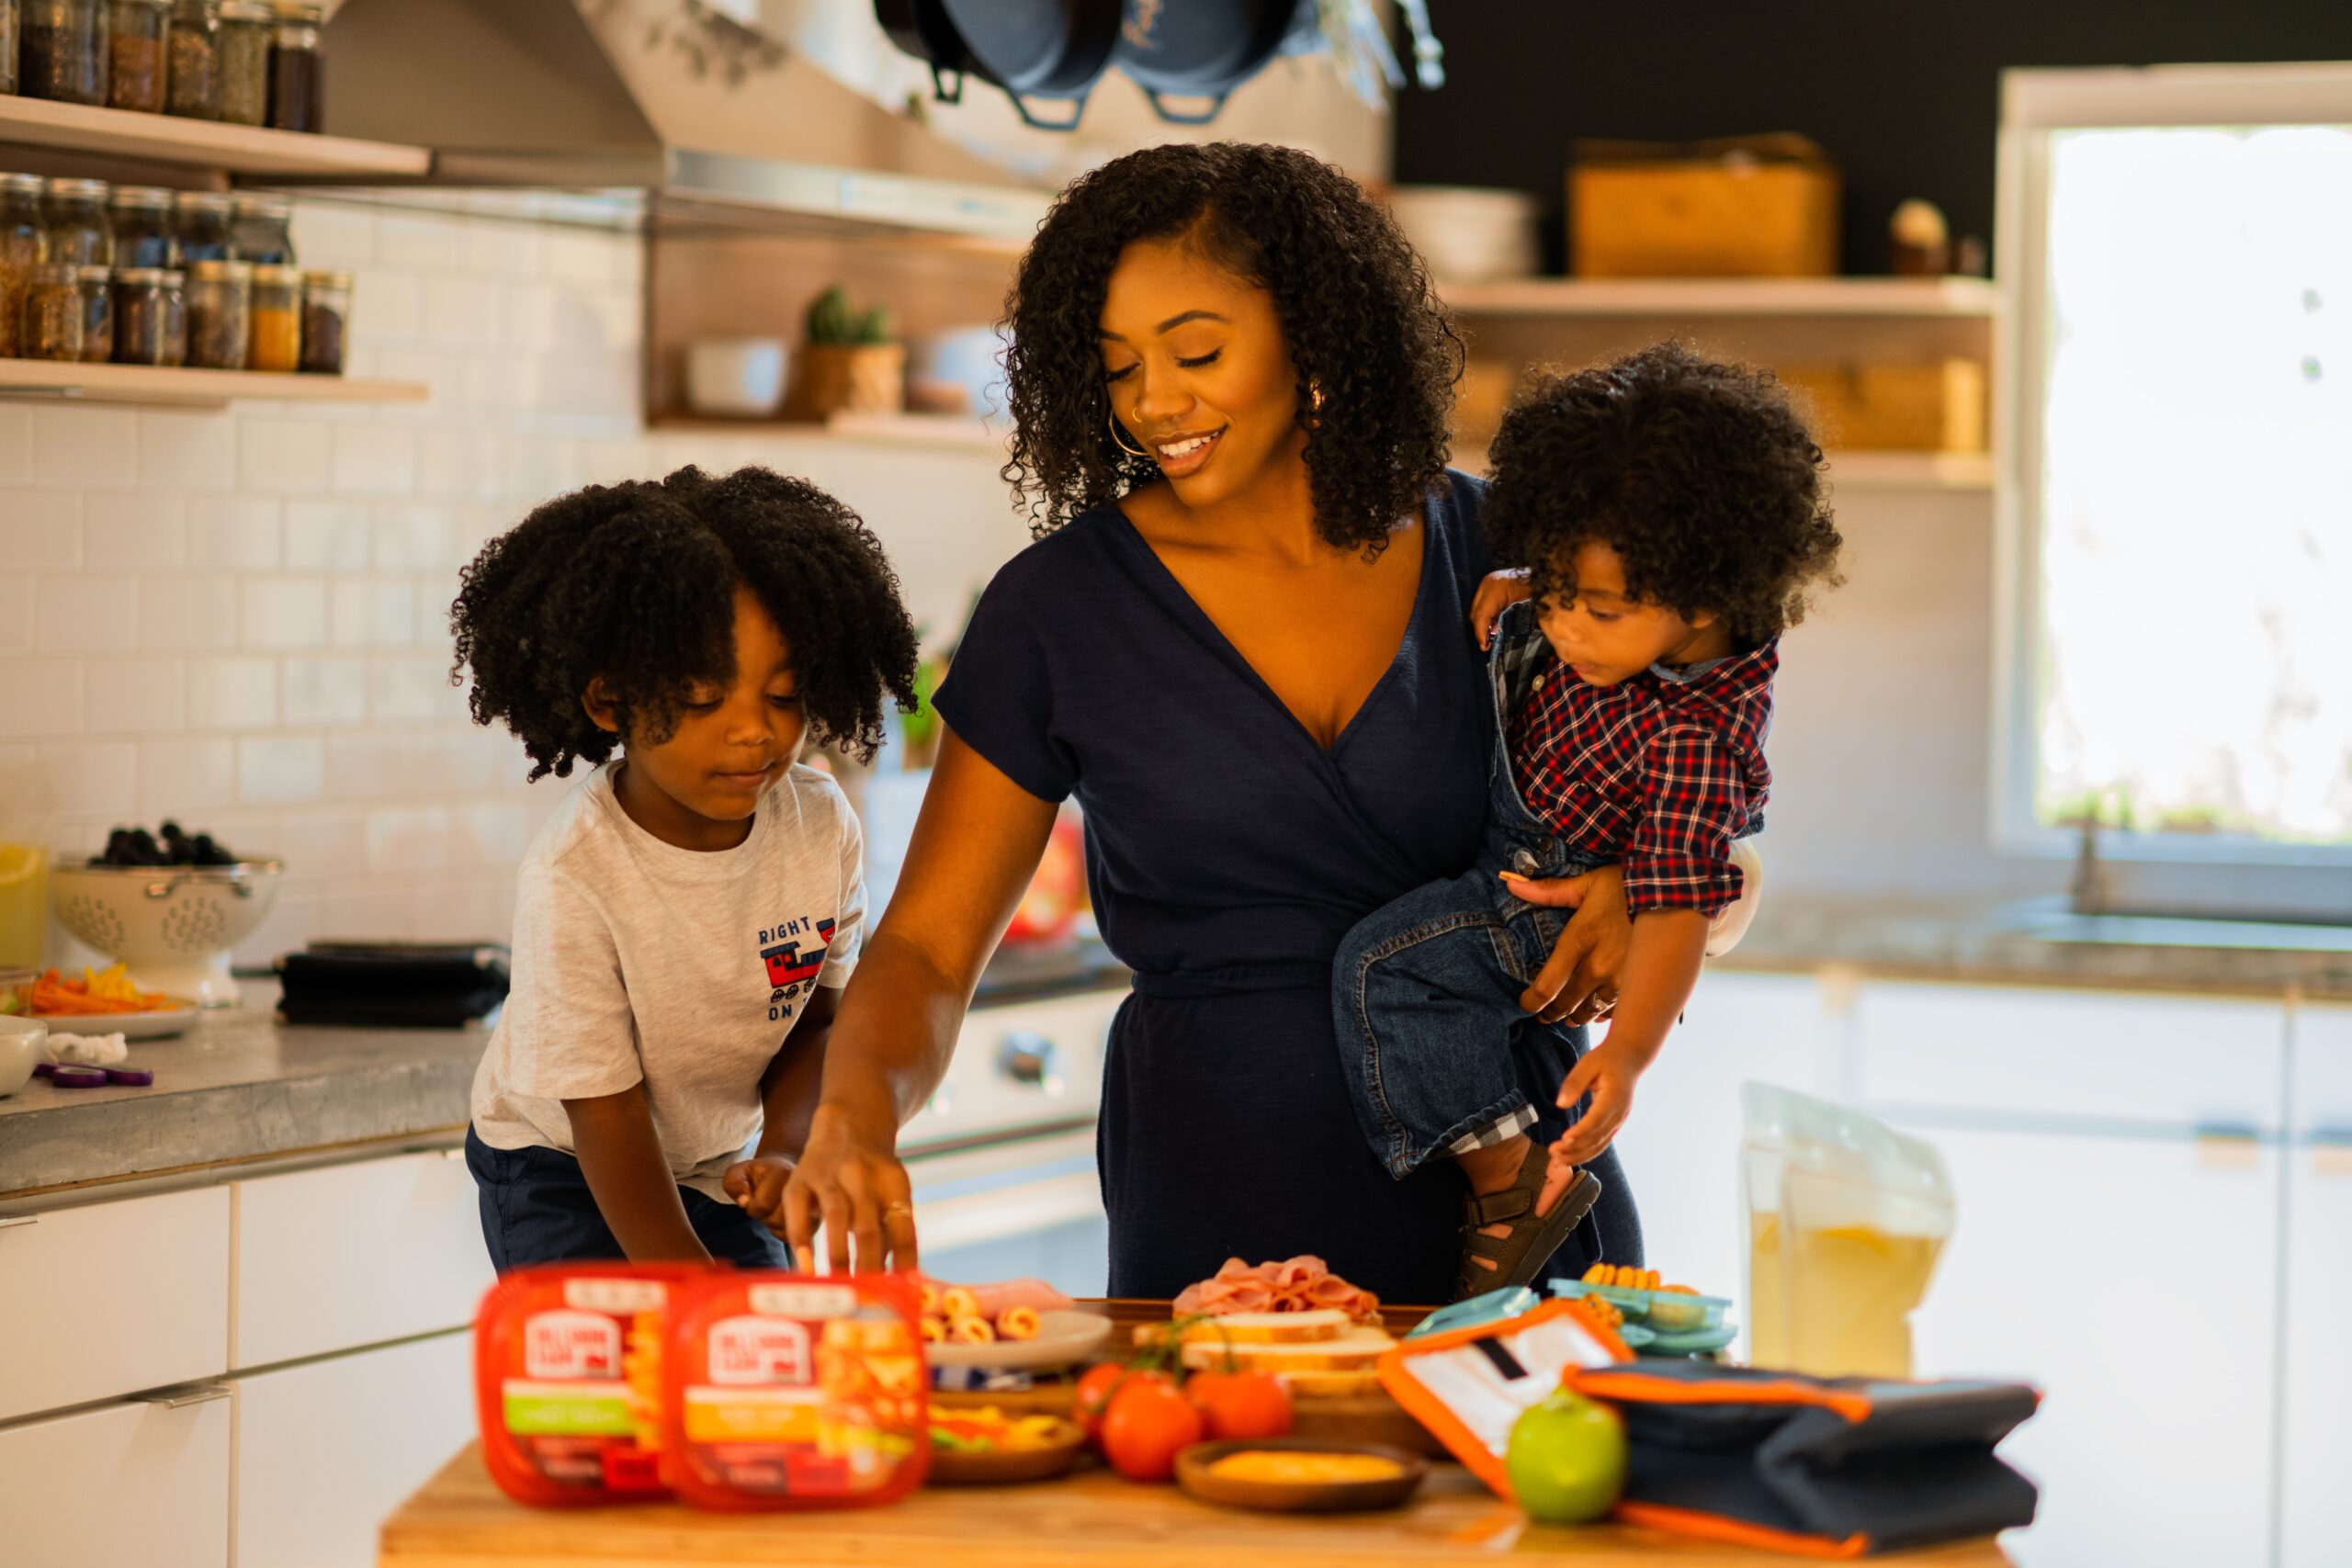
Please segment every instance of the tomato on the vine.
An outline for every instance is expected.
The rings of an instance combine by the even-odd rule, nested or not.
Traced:
[[[1204,1416],[1207,1436],[1213,1439],[1247,1439],[1283,1437],[1291,1432],[1295,1416],[1287,1388],[1271,1373],[1250,1371],[1219,1371],[1196,1372],[1184,1386],[1186,1394]]]
[[[1177,1451],[1203,1439],[1204,1423],[1200,1412],[1165,1378],[1147,1376],[1129,1379],[1113,1394],[1101,1420],[1100,1440],[1105,1457],[1120,1474],[1132,1482],[1165,1482],[1172,1477]]]
[[[1167,1385],[1170,1381],[1165,1373],[1156,1371],[1146,1371],[1114,1362],[1102,1362],[1082,1374],[1075,1385],[1072,1414],[1089,1438],[1095,1437],[1106,1407],[1116,1390],[1132,1382],[1149,1380]]]

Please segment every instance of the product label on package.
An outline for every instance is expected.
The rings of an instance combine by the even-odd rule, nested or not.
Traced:
[[[524,1335],[525,1371],[532,1379],[605,1378],[618,1380],[622,1375],[623,1336],[620,1325],[609,1316],[581,1311],[556,1311],[536,1314],[526,1323]]]
[[[813,1380],[808,1331],[800,1322],[746,1314],[714,1323],[709,1331],[708,1374],[714,1383],[746,1385],[805,1385]]]

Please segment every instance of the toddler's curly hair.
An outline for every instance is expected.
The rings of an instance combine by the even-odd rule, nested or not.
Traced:
[[[1770,371],[1708,359],[1683,344],[1668,340],[1608,364],[1536,377],[1509,409],[1489,451],[1493,483],[1482,513],[1489,543],[1501,565],[1526,568],[1539,597],[1573,586],[1566,581],[1575,551],[1586,543],[1605,543],[1622,558],[1630,592],[1685,615],[1710,610],[1723,616],[1737,646],[1753,648],[1800,622],[1812,589],[1836,587],[1841,539],[1823,488],[1823,452]]]
[[[450,617],[456,645],[453,684],[471,670],[470,710],[479,724],[503,723],[519,738],[534,765],[528,777],[567,776],[574,761],[604,762],[624,736],[651,745],[669,739],[693,684],[733,678],[733,594],[740,584],[752,592],[786,637],[811,739],[870,758],[881,740],[886,692],[903,711],[914,708],[918,643],[894,573],[876,537],[850,508],[809,482],[751,466],[719,478],[688,466],[662,479],[586,487],[542,504],[485,547],[464,571]],[[616,699],[622,737],[595,726],[582,705],[588,684],[601,675]]]

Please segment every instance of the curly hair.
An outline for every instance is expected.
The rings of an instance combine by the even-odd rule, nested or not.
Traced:
[[[465,570],[450,615],[456,648],[453,684],[471,667],[470,709],[477,723],[503,722],[535,763],[528,777],[568,776],[574,761],[605,761],[621,739],[593,723],[582,702],[591,681],[601,676],[614,695],[623,737],[658,745],[673,734],[693,684],[734,677],[733,597],[739,585],[751,590],[786,639],[808,732],[820,744],[845,746],[868,761],[882,739],[885,690],[903,711],[914,708],[917,640],[894,573],[876,538],[850,508],[810,483],[750,466],[720,478],[688,466],[660,480],[588,487],[539,505],[512,530],[492,540]]]
[[[1586,543],[1605,543],[1621,558],[1631,594],[1689,615],[1709,610],[1723,616],[1736,645],[1753,648],[1801,621],[1812,587],[1835,587],[1841,540],[1822,487],[1823,452],[1770,371],[1706,359],[1687,345],[1668,340],[1603,366],[1537,376],[1506,412],[1490,450],[1492,484],[1482,513],[1488,541],[1499,563],[1528,569],[1538,596],[1561,590],[1574,551]]]
[[[1108,430],[1111,405],[1096,335],[1113,267],[1130,243],[1182,236],[1198,243],[1214,262],[1269,290],[1294,364],[1311,499],[1320,536],[1336,547],[1380,550],[1397,519],[1417,508],[1443,471],[1453,389],[1464,359],[1461,342],[1431,288],[1423,264],[1385,211],[1345,173],[1302,152],[1279,146],[1226,143],[1160,145],[1118,158],[1071,182],[1057,199],[1019,265],[1000,328],[1007,338],[1008,403],[1016,426],[1003,477],[1025,500],[1038,536],[1159,476],[1157,464],[1121,450]],[[1310,424],[1310,386],[1325,400]]]

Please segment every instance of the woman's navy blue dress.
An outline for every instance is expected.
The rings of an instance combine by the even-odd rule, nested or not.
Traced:
[[[1401,1303],[1445,1301],[1457,1270],[1463,1179],[1447,1161],[1394,1179],[1364,1142],[1340,1072],[1330,1007],[1331,964],[1340,940],[1360,919],[1401,894],[1469,867],[1481,838],[1492,713],[1468,613],[1487,560],[1477,522],[1483,482],[1452,472],[1425,509],[1423,563],[1416,602],[1396,659],[1329,750],[1291,714],[1114,507],[1083,514],[1006,563],[980,599],[936,703],[956,735],[1030,794],[1054,802],[1074,795],[1084,810],[1090,881],[1103,939],[1136,977],[1112,1032],[1098,1140],[1114,1296],[1170,1297],[1237,1255],[1252,1263],[1314,1252],[1350,1280]],[[1592,1168],[1605,1184],[1598,1241],[1611,1260],[1638,1262],[1642,1250],[1630,1194],[1612,1155]],[[1581,1273],[1591,1235],[1559,1258]],[[1528,1086],[1534,1103],[1549,1108],[1557,1084]],[[1537,1135],[1555,1136],[1564,1120],[1549,1110]]]

